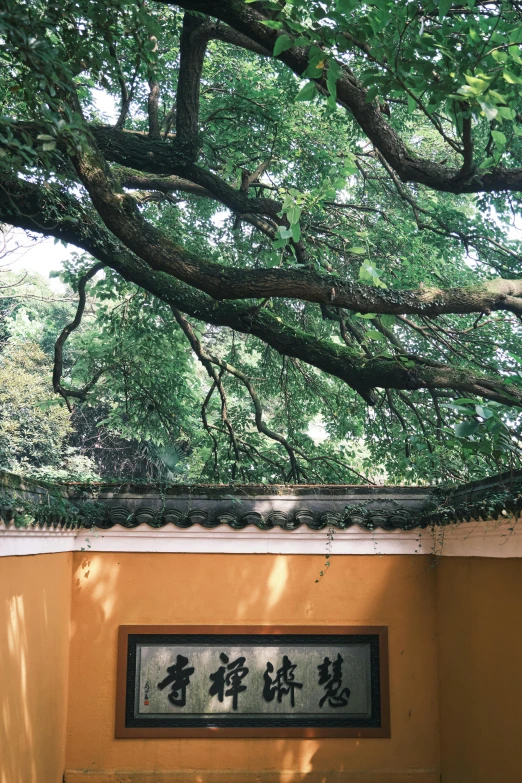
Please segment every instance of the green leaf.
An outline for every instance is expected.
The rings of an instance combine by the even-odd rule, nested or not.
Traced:
[[[342,68],[334,59],[330,58],[328,61],[327,76],[327,85],[329,93],[329,104],[335,109],[335,105],[337,92],[337,82],[342,74]]]
[[[299,92],[296,97],[295,101],[309,101],[313,99],[317,93],[317,86],[314,81],[309,81]]]
[[[515,110],[510,108],[506,106],[499,106],[498,109],[499,114],[502,118],[507,120],[512,121],[516,118],[516,114]]]
[[[491,52],[491,55],[495,61],[499,63],[503,63],[507,62],[508,58],[508,56],[507,52],[500,50],[495,50]]]
[[[469,415],[471,412],[469,408],[463,405],[458,405],[451,403],[440,403],[440,407],[446,408],[467,415]]]
[[[522,84],[522,78],[511,72],[506,70],[504,70],[503,75],[504,80],[508,83],[511,84]]]
[[[294,204],[286,213],[290,224],[298,223],[301,215],[301,208]]]
[[[292,239],[293,237],[294,242],[299,242],[299,241],[301,237],[301,230],[300,226],[298,222],[292,224],[291,229]]]
[[[375,341],[386,341],[386,338],[380,331],[371,329],[366,332],[366,337]]]
[[[498,108],[491,104],[483,101],[479,101],[479,105],[487,119],[490,123],[498,114]]]
[[[487,77],[477,77],[466,74],[464,76],[469,86],[470,86],[474,93],[479,94],[484,92],[489,87],[490,79]]]
[[[494,141],[497,148],[502,149],[506,146],[507,140],[505,134],[500,131],[492,130],[491,135]]]
[[[290,36],[285,33],[277,38],[275,43],[273,52],[273,56],[276,57],[280,54],[293,46],[293,41]]]
[[[494,163],[494,159],[491,156],[487,158],[479,165],[479,170],[483,170],[489,168]]]
[[[381,271],[372,265],[369,261],[365,260],[359,270],[359,279],[363,282],[372,284],[377,287],[385,288],[386,284],[380,279]]]
[[[500,93],[494,90],[490,89],[488,92],[488,98],[492,98],[495,101],[500,104],[506,104],[508,101],[508,96]],[[504,106],[500,107],[499,105],[499,112],[501,108],[505,108]]]
[[[465,421],[455,425],[454,429],[456,436],[460,438],[466,438],[474,434],[477,430],[479,426],[477,422],[473,421]]]
[[[452,0],[440,0],[439,5],[439,18],[444,18],[448,13],[448,12],[451,8],[452,4]]]
[[[480,406],[482,405],[477,405],[475,409],[478,416],[479,416],[484,419],[489,419],[494,416],[494,412],[490,409],[486,407]]]
[[[522,59],[520,55],[520,49],[517,45],[513,45],[508,47],[508,53],[511,59],[515,62],[520,65],[522,65]]]
[[[366,93],[366,103],[370,103],[376,98],[379,93],[379,86],[377,85],[373,85],[368,88],[368,89]]]
[[[363,255],[367,253],[366,248],[358,246],[354,246],[356,247],[352,247],[348,248],[347,252],[358,255]]]

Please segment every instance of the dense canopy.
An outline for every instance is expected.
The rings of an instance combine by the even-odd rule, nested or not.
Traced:
[[[511,467],[518,461],[522,402],[522,249],[520,217],[522,178],[522,3],[506,1],[380,0],[365,4],[352,0],[106,0],[3,0],[0,6],[0,220],[4,225],[67,243],[76,249],[62,277],[77,293],[78,305],[56,315],[52,385],[67,414],[108,428],[113,437],[147,443],[173,474],[210,481],[339,482],[384,478],[390,481],[454,480]],[[2,357],[13,364],[12,334],[5,333]]]

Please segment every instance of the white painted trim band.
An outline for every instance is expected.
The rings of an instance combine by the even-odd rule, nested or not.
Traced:
[[[184,530],[169,525],[157,530],[144,526],[130,530],[116,526],[107,531],[27,529],[0,526],[0,556],[28,555],[74,551],[105,552],[116,552],[278,554],[312,554],[325,555],[328,550],[333,555],[393,555],[434,554],[441,556],[512,558],[522,557],[522,527],[512,520],[499,522],[471,522],[443,528],[407,531],[367,531],[354,527],[346,531],[335,530],[330,541],[326,531],[299,530],[295,531],[250,529],[235,531],[225,526],[211,530],[197,526]]]
[[[75,531],[28,529],[6,528],[0,525],[0,556],[8,556],[42,554],[75,551],[77,535]]]

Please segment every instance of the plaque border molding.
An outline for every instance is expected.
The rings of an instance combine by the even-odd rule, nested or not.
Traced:
[[[343,738],[391,738],[390,716],[388,636],[388,626],[347,626],[331,625],[327,626],[295,625],[278,626],[266,625],[228,625],[224,626],[198,625],[123,625],[118,627],[118,644],[115,739],[144,738],[271,738],[316,738],[320,737]],[[217,635],[288,636],[374,635],[378,637],[379,655],[380,726],[368,727],[253,727],[249,726],[225,727],[192,727],[128,726],[126,722],[126,712],[128,685],[129,635],[147,636],[152,635],[197,635],[208,636]]]

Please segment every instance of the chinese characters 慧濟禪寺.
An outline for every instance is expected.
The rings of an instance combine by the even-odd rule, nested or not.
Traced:
[[[222,651],[220,658],[223,665],[208,676],[212,683],[208,692],[210,696],[217,696],[219,702],[223,702],[225,696],[232,697],[232,710],[237,711],[239,694],[247,690],[247,685],[242,683],[250,671],[245,665],[246,658],[241,656],[231,662],[228,655]],[[293,664],[287,655],[283,655],[282,665],[273,676],[275,666],[269,661],[263,676],[264,685],[262,695],[266,702],[272,702],[277,696],[277,702],[281,704],[285,696],[289,695],[291,708],[295,708],[295,691],[303,689],[303,683],[297,681],[295,675],[297,664]],[[319,702],[321,709],[326,702],[333,708],[345,707],[348,703],[351,691],[349,687],[343,687],[343,678],[342,667],[344,660],[339,652],[332,662],[328,656],[317,666],[318,674],[318,685],[324,687],[324,693]],[[172,689],[167,698],[174,705],[180,707],[186,706],[186,692],[195,669],[189,665],[189,659],[178,653],[175,664],[167,668],[168,675],[156,686],[161,690],[170,685]],[[145,688],[145,705],[149,702],[149,690],[147,681]]]
[[[336,708],[346,706],[351,692],[348,687],[342,688],[342,665],[344,660],[338,652],[336,660],[332,662],[328,657],[325,657],[323,663],[318,666],[319,676],[318,685],[324,685],[325,693],[319,702],[321,708],[327,699],[330,707]]]
[[[188,667],[189,659],[178,653],[175,664],[167,668],[168,676],[156,686],[161,690],[171,684],[171,691],[168,695],[169,700],[174,706],[184,707],[186,704],[186,689],[190,682],[190,678],[194,671],[194,667]]]
[[[246,690],[247,686],[241,683],[250,670],[245,666],[245,657],[239,657],[234,662],[229,662],[229,658],[225,653],[221,653],[220,660],[227,666],[220,666],[215,673],[210,674],[210,678],[213,682],[209,690],[209,695],[213,696],[217,694],[219,702],[223,702],[224,696],[233,696],[232,709],[237,711],[238,703],[238,694]],[[228,690],[224,691],[227,686]]]
[[[295,705],[294,689],[303,689],[303,684],[296,681],[294,673],[297,665],[292,664],[288,656],[284,655],[282,666],[278,669],[275,678],[271,676],[274,671],[274,667],[271,662],[267,662],[266,670],[263,676],[264,681],[263,696],[267,702],[271,702],[277,694],[277,702],[281,704],[283,696],[290,694],[290,703],[293,708]]]

